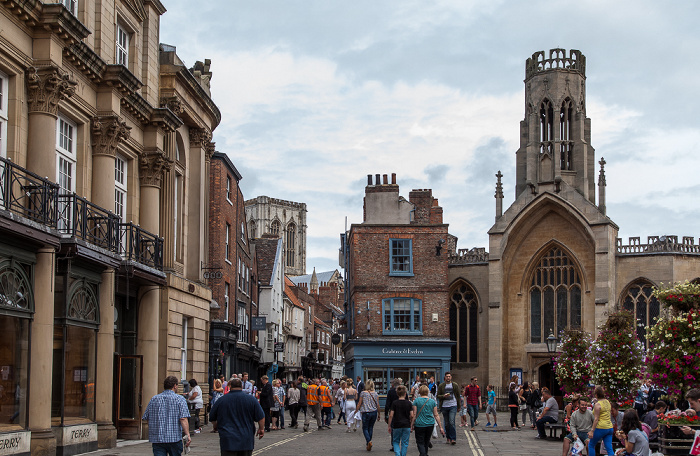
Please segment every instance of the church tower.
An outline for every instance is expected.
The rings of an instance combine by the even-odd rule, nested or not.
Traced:
[[[525,190],[536,194],[543,190],[560,191],[562,181],[574,188],[593,204],[595,204],[595,152],[590,143],[590,119],[586,117],[585,78],[585,56],[578,50],[557,49],[549,50],[549,58],[543,50],[535,53],[526,61],[525,94],[525,118],[520,124],[520,146],[516,155],[517,166],[516,175],[516,200]]]

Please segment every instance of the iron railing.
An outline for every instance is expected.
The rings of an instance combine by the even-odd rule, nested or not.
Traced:
[[[108,211],[75,194],[61,193],[58,197],[58,221],[57,226],[60,233],[72,237],[80,239],[94,245],[113,252],[119,252],[119,240],[117,235],[119,222],[119,217]]]
[[[131,223],[119,223],[119,252],[126,260],[135,261],[159,270],[163,270],[163,239],[154,234],[147,231]]]
[[[0,157],[0,208],[4,209],[33,221],[55,229],[57,225],[57,201],[59,186],[15,164],[10,160]]]

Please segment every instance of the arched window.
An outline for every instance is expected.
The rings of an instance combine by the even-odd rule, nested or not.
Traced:
[[[565,170],[572,170],[572,152],[573,148],[572,133],[572,127],[573,105],[571,99],[567,97],[563,102],[560,111],[560,169]]]
[[[659,302],[652,294],[653,284],[645,279],[638,279],[628,286],[622,298],[622,307],[634,314],[637,322],[636,327],[637,337],[648,349],[646,338],[646,327],[654,324],[660,313],[660,306]]]
[[[251,239],[255,239],[256,237],[256,227],[254,219],[249,222],[249,236]]]
[[[554,247],[541,257],[539,264],[532,275],[529,294],[530,302],[531,343],[541,343],[546,341],[550,330],[556,335],[566,328],[580,329],[581,325],[581,286],[579,273],[574,263],[560,247]]]
[[[452,347],[452,362],[469,362],[476,363],[478,360],[478,304],[475,291],[467,284],[462,282],[456,286],[450,294],[450,339],[456,342],[456,345]]]
[[[270,233],[274,235],[279,235],[280,233],[280,223],[278,220],[274,220],[271,224],[270,229]]]
[[[548,154],[552,157],[554,136],[554,119],[553,106],[549,100],[546,99],[541,102],[539,115],[540,119],[540,154]]]
[[[290,222],[287,227],[286,232],[285,242],[286,248],[286,265],[289,267],[295,267],[295,246],[296,230],[296,226],[294,222]]]

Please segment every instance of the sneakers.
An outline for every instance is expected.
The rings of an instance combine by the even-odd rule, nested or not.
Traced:
[[[485,427],[487,427],[487,428],[492,426],[492,425],[489,421]]]
[[[495,422],[493,425],[493,428],[496,428],[497,426],[497,425]]]

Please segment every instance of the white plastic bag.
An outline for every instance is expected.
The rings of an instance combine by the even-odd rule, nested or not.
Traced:
[[[438,438],[438,426],[437,422],[435,422],[432,434],[432,438]]]
[[[582,442],[580,438],[579,438],[574,441],[574,442],[571,448],[571,455],[574,456],[582,455],[583,451],[585,447],[584,443]]]
[[[690,451],[690,455],[700,455],[700,430],[699,430],[695,432],[694,441]]]

